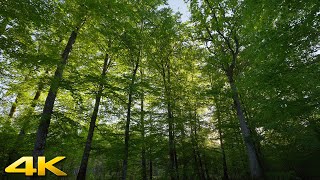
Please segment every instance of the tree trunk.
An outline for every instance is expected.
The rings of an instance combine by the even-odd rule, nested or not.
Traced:
[[[152,180],[153,176],[153,167],[152,160],[150,157],[149,162],[149,179]]]
[[[206,179],[209,180],[211,179],[210,176],[208,167],[207,160],[204,152],[203,154],[204,168],[206,175]]]
[[[173,127],[173,122],[172,118],[173,119],[171,111],[171,106],[172,105],[168,104],[168,116],[169,132],[169,147],[170,163],[170,172],[171,178],[172,180],[176,179],[175,176],[176,171],[175,170],[175,159],[174,148],[174,144]]]
[[[22,94],[19,92],[16,97],[15,100],[10,109],[9,115],[9,119],[13,118],[15,111],[16,113],[17,106],[19,102],[19,100]],[[25,76],[24,81],[26,82],[29,78],[30,74],[31,76],[31,70],[28,74],[28,75]]]
[[[145,134],[145,130],[144,113],[144,93],[143,91],[141,95],[140,116],[141,130],[142,144],[141,157],[142,173],[141,171],[142,178],[143,180],[147,180],[147,172],[146,161],[146,157]],[[141,69],[141,82],[143,82],[143,72]]]
[[[216,97],[215,98],[217,111],[215,112],[217,112],[218,128],[219,137],[220,145],[222,153],[223,170],[223,180],[229,180],[228,172],[227,167],[225,151],[223,139],[222,134],[222,130],[221,125],[222,125],[221,121],[220,106],[218,101],[220,100]]]
[[[178,180],[180,179],[179,176],[179,168],[178,164],[179,166],[178,162],[178,158],[176,148],[174,143],[174,154],[175,166],[175,170],[176,176]]]
[[[204,171],[202,159],[199,151],[199,149],[198,147],[196,152],[199,160],[199,162],[201,175],[201,179],[204,180],[206,179],[205,171]]]
[[[50,89],[46,99],[45,103],[38,128],[33,153],[34,162],[34,166],[37,167],[38,161],[38,156],[42,156],[44,153],[46,141],[47,136],[51,118],[53,111],[54,104],[58,90],[60,82],[62,79],[63,72],[68,60],[69,54],[71,52],[73,44],[74,44],[77,36],[77,31],[72,31],[67,44],[62,54],[62,58],[61,62],[57,65],[57,70],[56,68],[55,74],[51,83]]]
[[[84,150],[81,162],[79,171],[77,177],[78,180],[83,180],[86,178],[86,174],[89,157],[91,149],[92,141],[94,133],[95,126],[98,114],[99,108],[100,103],[104,86],[102,82],[99,85],[99,89],[97,94],[96,96],[94,109],[91,118],[90,125]],[[106,56],[104,60],[103,70],[102,71],[101,78],[104,79],[106,75],[107,70],[109,67],[111,63],[110,59],[109,61],[109,56],[107,53]]]
[[[5,164],[6,164],[5,167],[9,166],[13,161],[14,159],[14,157],[17,153],[19,146],[19,144],[23,143],[23,139],[25,134],[25,127],[28,123],[29,122],[24,122],[20,130],[17,138],[14,144],[14,146],[10,151],[8,154],[8,158]],[[37,90],[32,102],[31,107],[33,110],[36,105],[36,101],[37,102],[41,94],[41,92],[43,88],[43,83],[40,82],[39,87],[38,85],[38,90]],[[6,177],[5,169],[3,169],[3,177]],[[17,96],[16,100],[16,102],[18,98]]]
[[[180,160],[182,167],[182,178],[183,180],[187,179],[187,168],[186,168],[188,164],[189,160],[189,159],[188,155],[186,151],[182,151],[182,157],[181,155]],[[186,139],[185,126],[182,122],[181,125],[180,123],[181,127],[179,127],[181,135],[181,138],[182,142],[186,141],[187,141]],[[182,112],[180,109],[179,113],[179,117],[183,117]],[[186,144],[182,143],[182,146],[186,146],[184,145]]]
[[[132,94],[133,96],[134,87],[136,76],[137,71],[139,66],[139,60],[138,60],[135,65],[134,69],[133,70],[131,83],[129,87],[128,101],[127,106],[127,116],[125,130],[125,145],[123,165],[122,175],[122,179],[125,180],[127,175],[128,154],[129,152],[129,134],[130,128],[131,112],[131,108],[133,99]]]
[[[10,109],[9,116],[9,118],[13,118],[13,116],[16,111],[17,106],[19,97],[20,97],[20,94],[18,94],[16,98],[15,99],[15,100]]]
[[[195,127],[191,128],[191,133],[193,128],[193,133],[194,131],[192,138],[193,150],[195,158],[197,168],[198,172],[199,179],[203,180],[207,177],[205,177],[205,173],[203,169],[203,167],[202,160],[200,155],[198,142],[197,133],[197,120],[195,115],[195,119],[194,126]]]
[[[198,141],[197,124],[199,125],[198,129],[199,127],[199,131],[200,129],[200,123],[198,123],[197,115],[196,113],[196,109],[195,112],[195,123],[196,121],[195,128],[195,139],[196,151],[199,161],[201,175],[201,179],[205,180],[206,179],[205,172],[203,166],[202,158],[201,155]]]
[[[236,109],[238,118],[240,123],[240,126],[242,134],[246,147],[248,155],[249,162],[251,175],[253,179],[263,179],[263,176],[261,166],[259,162],[255,146],[253,141],[251,137],[250,131],[247,125],[247,124],[239,98],[239,96],[233,77],[233,69],[232,69],[227,72],[227,74],[228,78],[233,95],[234,105]]]
[[[201,179],[201,174],[198,164],[197,156],[194,145],[193,148],[193,154],[195,163],[194,164],[195,170],[197,174],[199,179]]]
[[[171,84],[170,73],[170,62],[167,62],[166,65],[167,70],[163,64],[162,67],[162,73],[165,90],[165,95],[167,103],[167,107],[169,132],[169,148],[170,164],[169,168],[170,174],[170,176],[172,180],[177,179],[179,179],[178,168],[177,160],[177,156],[175,151],[174,132],[174,119],[172,110],[171,91],[171,87],[170,89]],[[167,73],[167,77],[166,75]]]

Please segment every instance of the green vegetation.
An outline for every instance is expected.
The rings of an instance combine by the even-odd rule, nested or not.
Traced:
[[[55,166],[67,173],[69,179],[202,179],[319,179],[320,137],[320,0],[301,1],[269,0],[252,1],[230,0],[187,0],[191,15],[189,22],[181,22],[178,15],[166,6],[165,0],[18,0],[0,1],[0,156],[1,178],[14,179],[25,176],[4,173],[4,168],[22,156],[33,156],[37,165],[36,157],[45,155],[48,160],[60,155],[67,158]],[[50,172],[46,179],[57,179]]]

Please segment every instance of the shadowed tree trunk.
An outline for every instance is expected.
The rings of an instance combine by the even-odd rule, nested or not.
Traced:
[[[33,153],[34,166],[37,167],[38,163],[38,156],[42,156],[44,153],[47,135],[50,124],[52,114],[55,101],[59,87],[62,77],[65,66],[66,66],[69,55],[76,40],[79,29],[77,26],[76,30],[72,31],[66,46],[61,56],[61,60],[59,64],[58,64],[52,81],[50,87],[48,94],[46,98],[44,107],[41,116],[37,132]],[[81,26],[82,26],[85,21],[84,20]]]
[[[153,165],[151,157],[149,160],[149,176],[150,178],[148,179],[152,180],[153,176]]]
[[[146,158],[146,154],[145,137],[145,131],[144,110],[144,92],[142,92],[141,96],[140,113],[141,132],[142,142],[141,159],[141,167],[142,165],[141,172],[142,178],[143,180],[147,180],[147,175]],[[141,82],[143,82],[143,72],[141,69]]]
[[[205,153],[203,153],[204,168],[206,176],[206,179],[209,180],[211,179],[210,176],[208,167],[207,160]]]
[[[191,130],[192,136],[191,134],[192,142],[193,154],[194,156],[195,164],[198,176],[199,176],[199,179],[204,180],[206,179],[205,171],[204,170],[202,160],[200,153],[200,150],[198,142],[197,125],[197,118],[195,113],[194,119],[195,117],[193,125],[191,125]]]
[[[79,171],[77,177],[78,180],[84,180],[86,177],[87,167],[90,153],[91,149],[92,141],[94,133],[95,126],[98,114],[100,102],[101,100],[102,94],[104,87],[103,81],[106,75],[106,73],[111,64],[111,61],[108,54],[106,54],[106,56],[104,60],[103,68],[101,76],[102,81],[99,85],[99,89],[96,96],[95,100],[95,104],[93,112],[91,118],[90,125],[84,150],[80,166]]]
[[[171,89],[170,64],[168,57],[166,62],[162,62],[161,67],[162,65],[162,74],[164,86],[165,94],[166,101],[167,105],[168,123],[169,129],[168,128],[169,134],[169,150],[170,164],[169,168],[170,174],[170,176],[172,180],[177,179],[179,179],[178,168],[177,157],[175,148],[174,135],[174,118],[172,110],[172,104]]]
[[[175,144],[174,142],[174,153],[175,167],[176,176],[178,180],[180,179],[179,176],[179,169],[178,158]]]
[[[227,167],[225,151],[223,139],[222,130],[221,125],[222,125],[221,121],[221,117],[220,108],[221,108],[219,104],[219,100],[216,95],[215,99],[216,103],[216,105],[217,111],[216,109],[218,124],[218,129],[220,145],[222,154],[223,170],[223,180],[229,180],[228,172]]]
[[[255,145],[251,136],[251,134],[246,121],[240,101],[239,96],[233,77],[233,66],[230,66],[228,70],[226,72],[229,82],[232,91],[234,104],[237,114],[239,121],[242,134],[247,151],[249,162],[251,175],[253,179],[263,179],[263,174],[260,163],[259,162],[258,155],[256,150]]]
[[[194,160],[195,164],[194,162],[195,173],[197,173],[199,179],[201,179],[201,173],[198,165],[198,161],[195,149],[194,145],[193,147],[193,152]]]
[[[148,149],[149,165],[149,179],[152,180],[153,176],[153,163],[152,158],[153,160],[152,151],[152,146],[149,141],[148,145]],[[151,112],[149,117],[150,123],[152,119],[152,115]],[[149,130],[150,134],[148,135],[151,136],[151,134],[152,130],[150,128]],[[151,128],[151,126],[148,127]]]
[[[197,126],[199,126],[198,129],[199,127],[199,131],[200,129],[200,124],[197,117],[196,110],[194,111],[195,113],[195,131],[194,129],[195,137],[195,141],[196,151],[199,161],[200,170],[201,174],[201,179],[205,180],[206,178],[205,171],[203,166],[203,162],[200,151],[198,140]]]
[[[127,116],[125,130],[125,145],[124,156],[122,174],[122,179],[125,180],[127,176],[127,168],[129,152],[129,136],[130,128],[131,112],[131,108],[133,100],[133,97],[132,97],[134,90],[134,86],[136,78],[137,71],[139,66],[139,61],[141,60],[138,60],[135,64],[132,74],[132,77],[131,82],[129,86],[128,100],[127,107]]]

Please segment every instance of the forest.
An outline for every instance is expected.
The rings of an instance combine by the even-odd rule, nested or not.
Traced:
[[[181,21],[181,13],[173,11],[166,0],[0,0],[0,179],[72,179],[173,180],[263,180],[272,179],[287,180],[320,179],[320,0],[184,0],[191,15],[187,21]],[[29,177],[22,173],[6,173],[5,168],[20,158],[26,156],[33,157],[33,166],[37,169],[38,157],[45,156],[47,161],[61,155],[67,157],[53,166],[66,173],[66,177],[59,177],[47,170],[45,178],[35,174]]]

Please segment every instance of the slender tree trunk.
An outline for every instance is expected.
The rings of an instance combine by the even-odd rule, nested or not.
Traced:
[[[18,100],[20,96],[20,94],[18,94],[16,98],[15,99],[15,100],[10,109],[9,116],[9,118],[13,118],[13,116],[16,111],[17,105],[19,100]]]
[[[178,179],[179,179],[178,168],[177,160],[177,156],[175,152],[174,132],[174,119],[172,110],[171,91],[171,87],[170,89],[171,84],[170,73],[170,63],[169,61],[166,65],[166,69],[167,68],[166,70],[163,64],[162,67],[162,73],[165,90],[165,94],[167,103],[168,123],[169,129],[169,146],[170,166],[170,174],[171,180]],[[166,75],[167,73],[167,77]]]
[[[129,134],[130,128],[131,112],[131,108],[133,99],[132,94],[133,96],[134,87],[136,76],[137,71],[139,66],[139,60],[138,60],[135,65],[134,69],[133,70],[131,83],[129,87],[128,101],[127,106],[127,116],[125,130],[125,148],[124,152],[125,154],[123,162],[122,179],[125,180],[127,176],[128,155],[129,151]]]
[[[140,112],[141,110],[140,115],[141,130],[142,144],[141,157],[142,173],[142,178],[143,180],[147,180],[147,173],[146,160],[145,137],[145,130],[144,113],[144,93],[143,91],[141,97]],[[141,82],[143,82],[143,72],[141,69]]]
[[[169,131],[169,147],[170,163],[171,161],[170,166],[170,172],[171,178],[172,180],[176,179],[175,176],[176,171],[175,170],[175,159],[174,148],[174,144],[173,127],[173,119],[171,111],[171,106],[172,105],[168,104],[168,115]]]
[[[9,115],[9,119],[13,118],[14,115],[16,111],[18,103],[19,103],[19,100],[22,94],[19,92],[16,97],[15,100],[10,109]],[[28,74],[28,75],[25,76],[24,81],[26,82],[29,78],[30,74],[31,76],[31,70]]]
[[[219,139],[221,147],[222,154],[223,168],[224,175],[223,176],[223,180],[227,180],[229,179],[227,167],[226,158],[224,144],[222,136],[221,127],[219,127]],[[218,120],[219,122],[221,121],[219,120]]]
[[[223,170],[223,180],[229,180],[228,172],[227,167],[225,151],[222,132],[221,124],[222,126],[221,119],[220,106],[218,101],[220,100],[216,97],[215,96],[217,112],[218,128],[219,137],[220,145],[222,153]]]
[[[174,144],[174,154],[175,166],[175,170],[176,176],[178,180],[180,179],[179,176],[179,168],[177,152],[176,150],[175,143]]]
[[[24,122],[21,128],[17,138],[14,144],[14,146],[10,151],[8,154],[8,158],[5,164],[6,164],[5,167],[9,166],[12,162],[14,159],[14,157],[17,153],[19,146],[19,144],[23,143],[23,139],[25,134],[25,126],[30,122]],[[35,95],[31,104],[31,108],[34,110],[35,105],[36,107],[36,102],[37,102],[41,94],[41,92],[43,88],[43,83],[40,82],[39,87],[38,85],[38,90],[37,90]],[[3,169],[3,176],[4,178],[7,174],[5,173],[5,169]],[[16,99],[17,100],[18,96]]]
[[[31,104],[32,111],[36,110],[35,109],[35,105],[36,107],[37,101],[38,101],[41,94],[42,89],[43,90],[44,85],[41,81],[38,86],[38,90],[36,91],[35,95]],[[29,121],[25,122],[23,122],[22,128],[20,130],[19,134],[19,138],[18,142],[21,143],[22,138],[24,137],[27,124],[29,124]]]
[[[186,168],[189,161],[188,156],[184,150],[182,153],[182,157],[180,157],[181,161],[180,159],[182,166],[182,179],[185,180],[187,179],[187,168]],[[185,128],[184,124],[182,123],[180,128],[182,143],[186,139]],[[182,117],[182,112],[180,109],[179,116],[180,117]],[[183,146],[185,146],[184,142],[182,145]]]
[[[248,155],[249,162],[251,175],[253,179],[263,179],[263,176],[261,166],[259,162],[255,146],[253,140],[252,140],[250,131],[247,124],[239,98],[239,96],[233,77],[233,69],[229,70],[227,73],[228,78],[231,88],[233,95],[234,105],[236,109],[238,119],[239,119],[241,131],[243,136],[247,151]]]
[[[247,153],[241,147],[245,146],[242,136],[242,133],[239,134],[238,129],[233,129],[233,133],[234,141],[237,143],[233,144],[232,142],[232,146],[231,149],[235,149],[238,151],[236,152],[240,154]],[[239,159],[239,163],[234,163],[233,161],[233,168],[234,166],[238,174],[241,174],[241,170],[242,171],[247,169],[246,160],[249,157],[240,156]],[[235,164],[237,165],[234,165]]]
[[[207,160],[204,152],[203,154],[204,168],[206,175],[206,179],[209,180],[211,179],[210,176],[208,167]]]
[[[203,169],[203,164],[202,159],[198,148],[196,152],[199,160],[199,162],[201,175],[201,179],[205,180],[206,178],[204,168]]]
[[[197,158],[198,162],[199,178],[202,180],[205,180],[205,173],[203,169],[203,166],[201,156],[199,150],[198,140],[197,135],[197,126],[198,122],[197,124],[196,114],[195,113],[195,118],[194,131],[193,144],[194,150],[194,154]]]
[[[198,165],[198,161],[196,151],[194,145],[193,148],[193,153],[195,164],[194,165],[197,175],[198,173],[198,178],[201,179],[201,173]]]
[[[201,172],[199,167],[198,158],[196,151],[195,141],[195,137],[194,128],[197,126],[193,123],[195,122],[191,122],[190,128],[191,130],[191,137],[192,149],[194,161],[194,169],[195,167],[194,171],[196,171],[193,173],[197,174],[199,179],[201,179]],[[192,114],[190,111],[190,117],[193,117],[191,116]]]
[[[148,144],[148,153],[149,163],[149,167],[148,171],[150,172],[148,172],[149,180],[152,180],[153,176],[153,164],[152,147],[153,145],[151,141],[149,141]],[[149,116],[149,136],[152,137],[152,113],[150,113]]]
[[[153,163],[151,157],[149,160],[149,179],[152,180],[153,176]]]
[[[69,55],[72,49],[72,47],[75,42],[77,35],[77,31],[72,31],[67,44],[62,54],[62,59],[60,63],[58,65],[53,78],[45,103],[38,128],[33,153],[34,163],[35,167],[37,167],[38,161],[38,156],[42,156],[44,153],[46,141],[47,136],[51,118],[53,111],[54,104],[57,94],[58,90],[65,66],[66,66]]]
[[[92,141],[94,133],[95,126],[98,114],[100,103],[104,86],[103,83],[100,83],[98,92],[96,96],[94,109],[91,118],[90,125],[84,150],[81,162],[79,171],[77,177],[78,180],[83,180],[86,178],[86,174],[89,157],[91,149]],[[107,53],[106,56],[104,60],[103,70],[102,71],[101,78],[104,79],[109,66],[110,66],[111,62]]]

